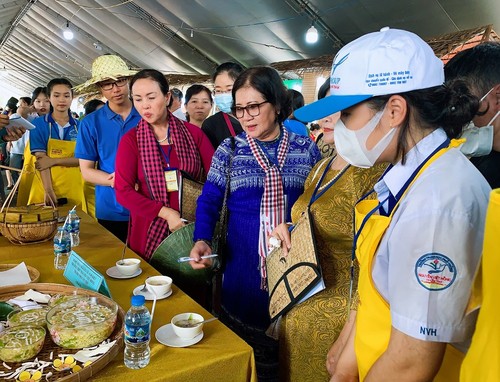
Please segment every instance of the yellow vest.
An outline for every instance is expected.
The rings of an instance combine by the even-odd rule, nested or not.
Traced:
[[[498,279],[498,271],[500,267],[500,258],[499,254],[500,244],[500,189],[495,189],[491,193],[486,219],[485,237],[483,248],[482,273],[482,303],[471,345],[463,362],[460,377],[460,382],[500,382],[500,326],[498,321],[500,312],[499,304],[500,286]]]
[[[356,319],[355,350],[359,373],[360,381],[364,380],[370,369],[380,356],[384,353],[388,346],[391,332],[391,326],[390,306],[378,292],[372,278],[372,265],[378,246],[390,223],[394,212],[397,208],[397,204],[389,216],[385,216],[373,214],[366,221],[364,227],[360,227],[367,215],[378,207],[378,200],[362,200],[355,206],[355,228],[359,235],[357,242],[356,254],[359,264],[360,271],[358,285],[360,299]],[[463,354],[448,344],[442,365],[434,382],[453,382],[457,381]],[[415,180],[436,159],[450,148],[444,148],[437,152],[420,170],[406,191],[408,191]],[[453,140],[449,147],[453,147],[457,144]],[[405,191],[400,200],[405,196]]]

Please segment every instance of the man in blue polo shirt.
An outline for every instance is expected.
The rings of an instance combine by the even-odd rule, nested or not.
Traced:
[[[81,172],[86,181],[95,185],[95,214],[99,223],[124,242],[126,241],[128,229],[129,212],[117,202],[114,189],[115,156],[119,143],[124,134],[138,124],[140,116],[134,107],[129,97],[128,78],[137,72],[128,69],[126,64],[120,57],[113,55],[105,55],[97,58],[92,64],[92,78],[83,84],[76,87],[75,91],[80,94],[98,91],[108,100],[105,106],[85,117],[81,122],[77,142],[75,156],[79,159]]]

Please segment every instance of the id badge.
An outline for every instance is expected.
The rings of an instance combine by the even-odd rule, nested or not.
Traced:
[[[177,170],[166,170],[164,173],[166,182],[167,192],[169,192],[178,191],[178,187]]]

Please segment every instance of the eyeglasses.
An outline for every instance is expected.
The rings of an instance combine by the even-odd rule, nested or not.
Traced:
[[[102,90],[106,90],[107,91],[113,89],[113,88],[116,84],[116,87],[121,87],[125,86],[128,82],[128,79],[126,78],[119,78],[118,80],[111,82],[104,83],[99,85],[100,86]]]
[[[249,116],[254,117],[259,116],[260,112],[260,106],[264,104],[270,102],[268,101],[263,101],[263,102],[255,104],[248,105],[245,107],[241,107],[237,106],[232,108],[233,110],[234,115],[238,118],[243,118],[245,110]]]

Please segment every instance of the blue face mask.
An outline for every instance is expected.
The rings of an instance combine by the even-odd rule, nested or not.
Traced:
[[[216,105],[219,110],[226,113],[230,113],[233,101],[232,96],[230,93],[222,93],[218,94],[215,94],[214,99]]]

